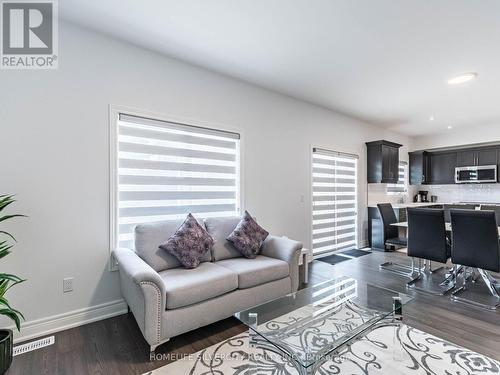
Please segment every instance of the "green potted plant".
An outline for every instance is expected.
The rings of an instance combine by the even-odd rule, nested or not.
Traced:
[[[14,321],[17,329],[20,330],[21,320],[25,317],[19,312],[11,307],[5,295],[11,287],[24,281],[17,276],[11,274],[0,272],[0,315],[3,315]],[[12,363],[13,351],[13,332],[9,329],[0,329],[0,374],[4,374],[8,369]],[[0,239],[0,260],[8,255],[13,245],[10,242],[12,239],[15,243],[15,239],[10,233],[0,230],[0,235],[4,237]],[[12,195],[0,195],[0,223],[13,218],[24,216],[16,214],[4,215],[2,213],[9,205],[15,202]]]

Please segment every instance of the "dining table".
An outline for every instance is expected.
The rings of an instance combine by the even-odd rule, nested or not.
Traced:
[[[401,228],[408,228],[408,222],[406,221],[402,222],[398,222],[390,224],[390,225],[395,226]],[[446,231],[450,232],[452,231],[452,227],[451,223],[445,223]],[[498,227],[499,235],[500,237],[500,227]]]

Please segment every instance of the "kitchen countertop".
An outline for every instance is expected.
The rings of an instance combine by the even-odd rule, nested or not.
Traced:
[[[467,202],[464,201],[460,202],[422,202],[414,203],[416,202],[404,203],[392,203],[393,209],[402,209],[414,207],[427,207],[439,205],[448,205],[446,204],[455,205],[461,205],[470,204],[478,206],[481,205],[500,205],[500,203],[475,202]],[[377,204],[372,204],[367,206],[370,208],[377,208]],[[385,203],[384,201],[379,203]]]
[[[394,203],[392,204],[393,208],[397,209],[401,209],[415,207],[426,207],[440,205],[447,204],[451,204],[453,203],[443,202],[424,202],[416,203],[412,202],[410,203]],[[370,205],[367,207],[373,208],[377,208],[376,204],[372,204],[374,205]]]

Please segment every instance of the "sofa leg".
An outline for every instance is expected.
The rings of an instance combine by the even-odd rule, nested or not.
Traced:
[[[171,339],[167,339],[159,343],[152,345],[150,345],[150,361],[153,361],[155,357],[155,352],[157,348],[158,347],[169,341]]]

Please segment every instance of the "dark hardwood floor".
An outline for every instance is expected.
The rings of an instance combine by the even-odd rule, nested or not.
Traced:
[[[185,354],[191,354],[245,331],[245,327],[232,318],[199,329],[174,338],[156,350],[158,359],[150,362],[148,346],[144,340],[132,315],[127,314],[57,333],[55,345],[15,357],[8,375],[45,374],[141,374],[164,365]],[[500,312],[488,311],[450,302],[449,296],[437,297],[419,293],[410,293],[416,298],[405,306],[405,323],[470,349],[500,360]],[[310,284],[343,275],[350,276],[397,291],[405,291],[406,278],[379,270],[378,265],[388,259],[394,259],[401,264],[409,260],[403,253],[375,253],[334,265],[316,261],[310,265]]]

